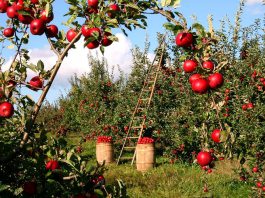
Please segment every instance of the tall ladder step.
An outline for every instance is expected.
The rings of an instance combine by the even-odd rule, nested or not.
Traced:
[[[137,147],[124,147],[124,149],[131,150],[131,149],[135,149]]]
[[[128,138],[124,138],[127,139],[138,139],[140,137],[126,137]]]
[[[130,128],[135,129],[141,129],[143,127],[141,126],[133,126]]]
[[[164,38],[166,37],[166,33],[158,46],[159,50],[161,48],[162,50],[160,54],[156,53],[155,57],[152,64],[151,65],[150,64],[145,78],[143,81],[141,92],[139,95],[138,101],[135,107],[134,111],[132,115],[132,119],[130,123],[129,129],[124,140],[123,145],[121,149],[117,162],[118,165],[120,161],[122,159],[129,159],[131,160],[131,164],[132,166],[134,162],[136,157],[136,151],[137,139],[141,138],[147,127],[146,126],[146,115],[151,104],[152,96],[153,98],[156,83],[159,73],[160,68],[162,65],[163,60],[163,56],[165,48],[166,47]],[[134,150],[134,152],[133,157],[128,157],[129,155],[126,155],[124,158],[122,155],[125,149],[127,154],[132,150]],[[131,139],[136,139],[136,141],[131,141]]]

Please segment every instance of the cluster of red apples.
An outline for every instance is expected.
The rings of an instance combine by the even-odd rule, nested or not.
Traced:
[[[84,36],[86,41],[89,41],[86,46],[90,49],[94,49],[99,47],[100,45],[106,47],[112,44],[114,42],[109,38],[113,35],[109,32],[104,30],[104,28],[97,27],[86,24],[84,24],[81,28],[81,32],[83,36]],[[91,14],[96,14],[98,13],[99,1],[97,0],[88,0],[88,13]],[[115,18],[121,10],[118,4],[109,4],[109,12],[107,12],[107,15],[111,18]],[[68,30],[66,35],[66,39],[70,42],[75,38],[78,33],[76,29],[72,29]]]
[[[31,0],[29,4],[24,2],[24,0],[18,0],[10,4],[8,0],[0,0],[0,13],[6,13],[8,18],[15,20],[17,20],[21,23],[25,25],[29,25],[31,34],[36,35],[41,35],[45,33],[46,33],[47,37],[56,37],[58,33],[58,27],[55,25],[48,25],[53,19],[54,17],[53,12],[48,12],[40,5],[38,0]],[[3,30],[3,35],[6,37],[13,37],[15,33],[15,29],[12,27],[8,27]]]
[[[192,73],[189,79],[189,81],[191,85],[192,90],[196,93],[203,94],[208,92],[209,88],[211,89],[216,89],[222,86],[224,79],[223,80],[223,75],[217,72],[213,72],[215,68],[214,62],[210,60],[205,61],[200,64],[197,60],[193,59],[187,59],[183,64],[183,70],[187,73]],[[175,41],[177,45],[177,46],[185,48],[190,48],[188,47],[194,48],[194,37],[192,33],[186,32],[182,32],[176,35]],[[201,65],[202,69],[212,73],[208,76],[209,77],[206,77],[199,73],[195,73],[198,66]]]

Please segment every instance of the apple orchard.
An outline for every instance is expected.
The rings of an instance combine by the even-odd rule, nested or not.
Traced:
[[[53,7],[54,0],[0,0],[0,15],[8,18],[5,27],[0,27],[2,34],[0,38],[1,46],[0,69],[8,62],[2,54],[8,44],[15,46],[15,53],[7,70],[0,70],[0,196],[13,197],[98,197],[94,189],[101,189],[105,197],[124,197],[121,184],[107,186],[104,176],[104,165],[90,169],[89,158],[81,154],[84,150],[82,145],[88,142],[94,142],[99,137],[102,141],[113,142],[116,155],[121,148],[124,136],[128,132],[131,116],[138,99],[148,68],[152,63],[147,59],[149,44],[143,52],[138,48],[132,50],[133,60],[132,71],[127,78],[120,72],[118,79],[114,79],[103,61],[89,57],[91,73],[80,77],[74,76],[71,81],[71,89],[66,97],[61,97],[54,105],[44,101],[67,53],[75,48],[75,43],[79,40],[83,40],[85,50],[99,49],[104,55],[104,49],[119,39],[111,32],[118,28],[126,35],[126,31],[147,27],[147,15],[158,14],[168,19],[164,26],[167,30],[165,52],[158,47],[154,52],[163,54],[163,59],[150,108],[146,115],[144,138],[139,143],[156,143],[157,157],[165,158],[168,163],[181,163],[196,164],[207,174],[215,174],[214,165],[216,161],[235,160],[241,165],[235,171],[240,181],[250,183],[252,196],[264,196],[265,192],[264,170],[265,158],[264,148],[265,134],[264,129],[265,113],[265,69],[264,36],[262,20],[256,20],[254,24],[247,28],[241,27],[240,20],[242,9],[237,12],[235,26],[228,26],[223,22],[221,29],[213,29],[213,19],[209,16],[207,29],[197,22],[188,25],[186,19],[175,7],[180,3],[176,0],[167,1],[91,0],[67,0],[61,3],[70,5],[66,15],[68,19],[63,24],[69,29],[65,32],[52,22],[54,18]],[[36,64],[30,63],[28,40],[45,34],[47,42],[58,59],[49,71],[41,59]],[[81,139],[77,146],[67,144],[68,133],[77,135]],[[40,93],[37,103],[23,92],[24,88]],[[205,194],[210,191],[207,182],[203,182]],[[33,78],[28,79],[28,71],[36,73]],[[159,32],[157,38],[160,43],[163,37]],[[240,8],[244,7],[244,1],[240,1]]]

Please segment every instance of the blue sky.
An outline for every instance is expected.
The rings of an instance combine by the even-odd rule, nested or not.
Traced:
[[[131,48],[136,45],[143,47],[144,45],[146,35],[148,35],[151,46],[151,50],[157,46],[156,39],[156,32],[164,32],[163,24],[167,20],[160,16],[151,15],[148,19],[148,27],[144,30],[135,30],[131,32],[128,31],[128,38],[124,37],[119,30],[114,30],[114,33],[117,33],[121,41],[109,47],[105,55],[110,64],[113,65],[119,64],[123,70],[129,72],[129,65],[131,60],[130,51]],[[220,1],[212,0],[181,0],[181,7],[177,8],[176,10],[182,13],[188,20],[188,25],[192,24],[191,16],[195,15],[199,23],[207,26],[207,17],[209,14],[213,15],[214,23],[214,27],[218,28],[220,24],[220,20],[227,16],[233,24],[236,12],[239,6],[239,0],[224,0]],[[63,64],[60,72],[56,79],[51,91],[46,98],[50,101],[54,101],[69,88],[68,78],[75,72],[79,75],[85,72],[89,72],[89,66],[86,60],[88,49],[83,49],[81,42],[78,46],[76,51],[69,55],[68,60]],[[55,60],[55,58],[49,50],[44,36],[31,36],[32,39],[29,46],[28,46],[31,51],[32,62],[35,62],[39,59],[44,59],[46,65],[51,67]],[[262,0],[248,0],[242,18],[242,25],[247,26],[253,23],[256,18],[264,18],[265,10],[261,3]],[[67,11],[67,7],[62,0],[57,0],[54,4],[54,11],[55,15],[54,19],[51,23],[57,25],[61,29],[67,30],[67,28],[61,25],[64,13]],[[3,55],[8,59],[10,59],[13,52],[14,51],[6,50]],[[5,14],[1,14],[0,25],[4,26],[6,18]],[[38,97],[38,93],[33,92],[29,92],[35,99]],[[91,54],[96,55],[95,50]],[[78,62],[78,67],[76,66],[76,62]],[[83,56],[82,60],[79,58]]]

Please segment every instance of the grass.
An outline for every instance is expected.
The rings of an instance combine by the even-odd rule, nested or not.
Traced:
[[[107,185],[113,185],[116,183],[116,179],[120,179],[125,183],[128,197],[137,198],[194,198],[199,197],[242,198],[250,197],[250,191],[251,187],[249,184],[239,181],[239,176],[234,173],[233,169],[238,166],[238,162],[229,161],[227,160],[216,162],[212,174],[207,174],[202,171],[198,165],[194,164],[193,165],[180,163],[173,164],[165,163],[165,159],[161,157],[158,157],[156,167],[146,173],[142,173],[136,170],[136,168],[128,164],[117,165],[113,164],[106,166],[106,171],[104,175]],[[95,152],[95,143],[87,142],[86,143],[82,143],[83,151],[82,155],[92,157],[91,164],[96,165]],[[67,140],[69,144],[78,145],[80,138],[71,136]],[[203,190],[206,182],[207,182],[209,191],[205,193]]]
[[[228,171],[228,168],[222,175],[221,173],[226,162],[217,163],[217,165],[212,174],[205,174],[197,165],[173,164],[163,164],[145,173],[141,173],[129,165],[111,165],[107,167],[108,169],[105,174],[106,181],[110,184],[114,183],[116,179],[122,179],[126,185],[127,189],[127,193],[129,197],[138,198],[160,198],[164,197],[167,198],[206,197],[218,197],[222,198],[226,197],[237,198],[249,197],[249,192],[245,189],[251,189],[248,185],[239,181],[237,176],[232,171]],[[208,184],[209,191],[207,194],[203,191],[206,180]]]

